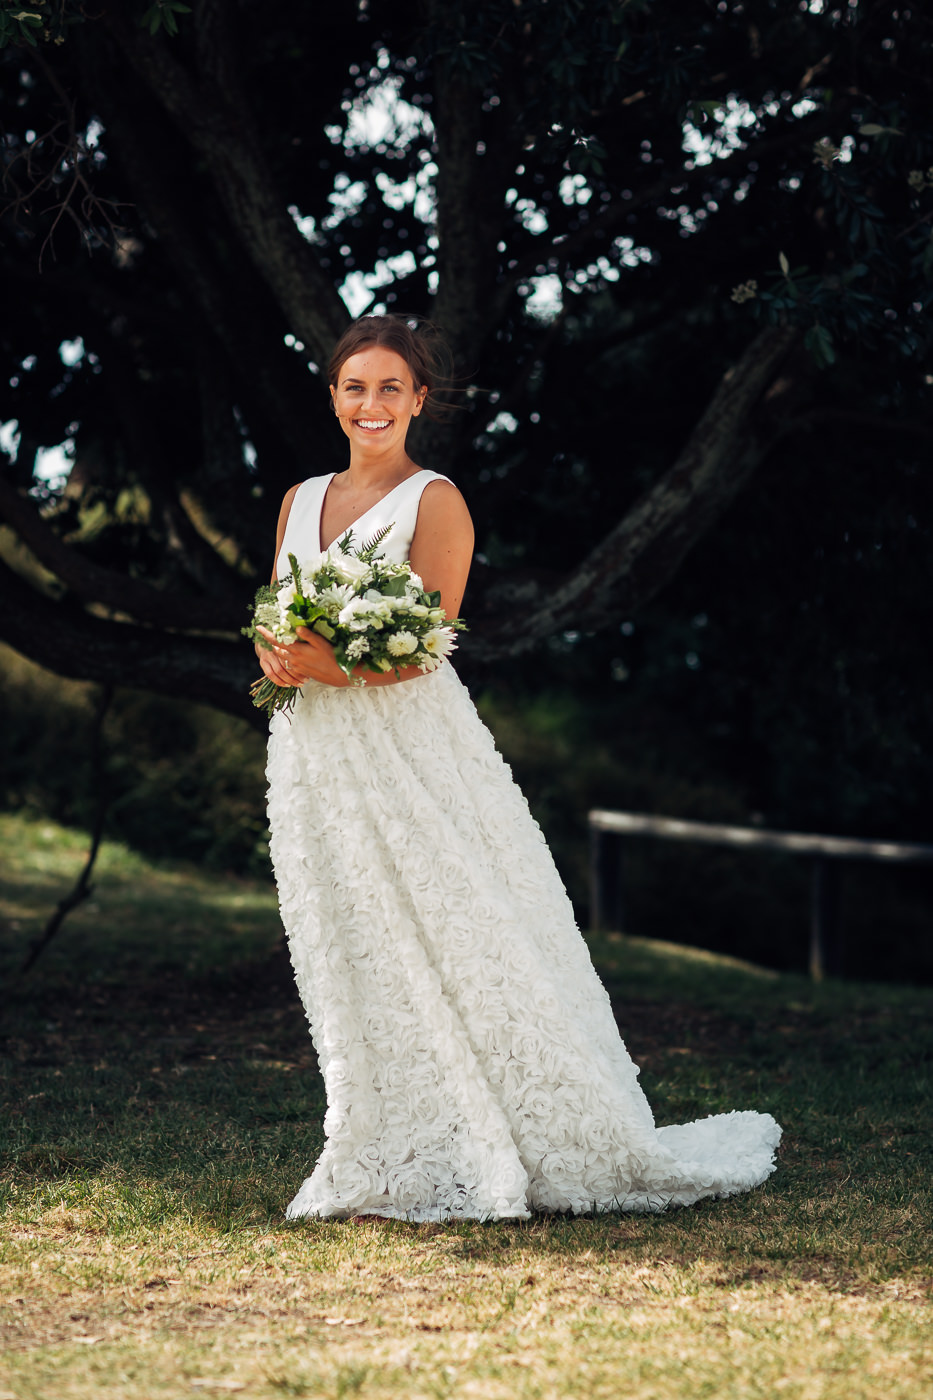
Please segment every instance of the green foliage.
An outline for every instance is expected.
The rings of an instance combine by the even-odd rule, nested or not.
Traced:
[[[45,5],[40,0],[37,5],[30,7],[5,1],[0,7],[0,47],[13,44],[25,44],[34,48],[37,43],[37,31],[42,30],[46,22]]]
[[[170,36],[175,36],[178,32],[177,14],[191,14],[191,8],[177,0],[156,0],[141,16],[140,23],[148,28],[150,34],[155,36],[162,28]]]
[[[0,50],[7,46],[25,45],[35,48],[40,40],[58,45],[63,44],[70,26],[85,23],[90,17],[85,0],[37,0],[33,3],[20,3],[16,0],[0,0]],[[191,7],[178,0],[155,0],[139,17],[138,22],[154,36],[161,30],[172,37],[178,33],[177,15],[191,13]]]
[[[102,743],[106,757],[103,774],[92,771],[89,758],[89,734],[94,696],[90,686],[60,681],[4,650],[4,677],[0,692],[0,723],[7,738],[0,797],[3,809],[44,815],[76,827],[91,826],[102,788],[108,803],[107,834],[117,834],[132,847],[153,857],[189,860],[211,869],[257,876],[268,872],[268,838],[263,806],[265,747],[261,736],[242,723],[207,708],[166,701],[129,691],[119,692],[106,721]]]

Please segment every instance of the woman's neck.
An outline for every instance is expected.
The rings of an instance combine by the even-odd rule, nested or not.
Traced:
[[[363,492],[376,489],[382,486],[391,487],[419,469],[404,449],[396,452],[381,454],[352,451],[346,474],[347,484],[356,491]]]

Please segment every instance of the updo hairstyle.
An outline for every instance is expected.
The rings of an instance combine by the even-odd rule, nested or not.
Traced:
[[[328,384],[336,388],[340,369],[347,359],[368,346],[380,346],[399,354],[407,364],[416,390],[426,385],[428,391],[421,412],[429,418],[439,420],[450,406],[436,401],[435,395],[451,388],[451,353],[438,328],[431,322],[401,315],[363,315],[352,323],[339,339],[328,365]]]

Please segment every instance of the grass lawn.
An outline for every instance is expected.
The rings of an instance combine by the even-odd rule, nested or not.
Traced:
[[[743,1106],[769,1110],[786,1126],[778,1174],[754,1194],[656,1216],[428,1226],[283,1221],[283,1209],[321,1146],[322,1097],[301,1008],[277,944],[279,928],[272,889],[152,866],[115,845],[104,848],[94,898],[76,912],[28,980],[13,976],[29,941],[76,874],[86,841],[51,824],[0,817],[3,1101],[0,1147],[0,1324],[5,1335],[0,1400],[133,1400],[241,1393],[247,1397],[624,1397],[628,1400],[859,1400],[933,1396],[933,1160],[929,1109],[933,1058],[933,992],[866,982],[822,987],[678,947],[620,938],[593,941],[593,952],[661,1123]]]

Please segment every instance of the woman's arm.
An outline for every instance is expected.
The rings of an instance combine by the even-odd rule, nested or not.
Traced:
[[[283,658],[276,652],[263,647],[256,643],[255,648],[257,659],[264,674],[277,685],[288,688],[296,683],[286,671],[282,662]],[[277,563],[293,501],[301,483],[297,483],[285,494],[280,510],[277,525],[275,550],[271,580],[273,584],[277,581]],[[274,640],[271,633],[266,633],[270,640]]]
[[[277,563],[283,541],[288,520],[294,499],[302,483],[298,483],[287,491],[280,509],[277,525],[275,551],[271,580],[273,584],[277,581]]]
[[[427,484],[422,495],[410,555],[411,568],[422,578],[426,591],[440,591],[442,605],[448,618],[458,617],[473,554],[474,532],[468,509],[458,489],[449,482],[437,481]],[[333,649],[326,640],[307,628],[298,628],[301,641],[259,656],[264,672],[279,685],[299,685],[310,679],[337,686],[353,684],[335,661]],[[418,666],[406,666],[396,672],[377,673],[360,670],[354,674],[369,686],[391,685],[422,674]]]
[[[410,555],[411,568],[423,579],[426,591],[441,591],[441,604],[448,618],[458,617],[473,556],[474,532],[469,511],[459,490],[451,482],[437,481],[427,484],[422,495]]]

